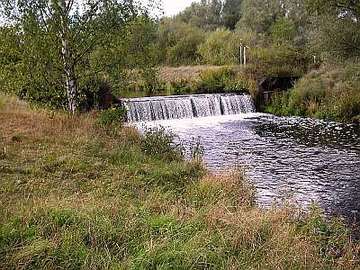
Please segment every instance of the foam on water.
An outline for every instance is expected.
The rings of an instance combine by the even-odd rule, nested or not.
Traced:
[[[129,114],[127,115],[129,122],[142,122],[175,119],[189,119],[203,117],[227,115],[234,115],[251,113],[255,112],[255,107],[252,99],[250,95],[224,94],[203,94],[199,95],[175,96],[145,97],[147,98],[137,98],[122,100]]]

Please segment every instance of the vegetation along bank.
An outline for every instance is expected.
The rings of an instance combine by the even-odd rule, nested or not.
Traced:
[[[265,211],[254,205],[254,191],[240,172],[215,176],[210,174],[202,167],[199,156],[195,152],[191,161],[184,161],[180,148],[173,144],[172,135],[160,130],[150,130],[141,136],[135,130],[119,125],[121,117],[112,110],[101,113],[74,116],[43,109],[35,109],[15,98],[1,95],[0,100],[0,180],[0,269],[53,269],[57,268],[80,269],[286,269],[356,269],[359,264],[359,244],[352,240],[350,231],[339,219],[326,220],[316,208],[306,214],[292,207],[278,207]]]

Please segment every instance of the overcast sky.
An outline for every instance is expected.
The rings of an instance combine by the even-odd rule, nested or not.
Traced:
[[[196,0],[163,0],[165,16],[170,16],[175,15],[186,8],[186,7],[190,6],[192,2],[196,2]]]

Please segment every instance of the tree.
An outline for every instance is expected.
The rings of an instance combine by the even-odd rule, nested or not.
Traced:
[[[195,64],[198,60],[200,56],[197,51],[200,44],[204,42],[205,38],[205,34],[203,30],[195,26],[176,20],[164,19],[160,24],[158,34],[158,45],[160,56],[160,61],[164,63],[174,65],[191,64]]]
[[[218,29],[210,34],[204,43],[199,46],[199,52],[202,57],[204,62],[208,64],[219,65],[234,64],[238,63],[239,55],[239,47],[241,43],[240,36],[233,32],[229,30],[225,29]]]
[[[352,59],[356,60],[360,59],[360,2],[351,0],[331,0],[327,1],[321,0],[317,0],[313,1],[307,1],[307,6],[310,13],[313,14],[313,23],[312,46],[315,51],[327,58],[332,58],[338,60],[345,60]]]
[[[245,30],[250,30],[256,33],[263,35],[269,34],[271,26],[281,17],[285,16],[285,13],[279,0],[244,0],[242,3],[241,8],[243,15],[237,25],[238,29]]]
[[[340,18],[348,17],[360,22],[360,2],[355,0],[306,0],[307,6],[310,12],[316,12],[318,15],[331,14]]]
[[[25,68],[24,72],[26,77],[25,92],[37,88],[45,88],[48,92],[50,87],[46,83],[54,84],[51,91],[65,91],[67,99],[67,109],[74,113],[78,108],[80,92],[79,91],[78,82],[83,73],[87,74],[90,67],[90,58],[95,49],[108,47],[113,45],[112,38],[117,34],[121,33],[124,25],[140,14],[146,14],[130,0],[100,0],[96,1],[90,0],[83,1],[67,0],[53,0],[49,1],[43,0],[38,1],[28,0],[13,1],[9,0],[1,0],[2,8],[2,16],[6,17],[12,27],[16,28],[17,34],[24,43],[22,58]],[[36,62],[35,64],[38,68],[35,73],[36,77],[42,77],[41,86],[31,83],[34,72],[31,68],[31,62]],[[100,70],[93,70],[94,74]]]
[[[217,28],[222,26],[222,13],[223,5],[222,0],[201,0],[201,3],[194,3],[174,18],[181,21],[203,29],[207,31],[212,31]]]
[[[277,44],[290,43],[293,41],[296,35],[296,27],[294,23],[289,19],[285,17],[282,17],[277,20],[271,27],[270,32],[272,40]]]
[[[240,20],[242,14],[241,9],[242,0],[225,0],[222,11],[222,15],[223,25],[227,28],[231,30],[234,30],[238,21]]]
[[[282,43],[286,41],[289,45],[293,45],[299,47],[304,47],[307,41],[308,37],[309,16],[306,9],[304,0],[243,0],[241,7],[242,16],[237,25],[238,32],[251,32],[256,34],[259,41],[266,41],[263,43],[268,43],[272,41],[276,43]]]

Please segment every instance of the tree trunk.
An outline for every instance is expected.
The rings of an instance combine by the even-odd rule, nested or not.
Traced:
[[[61,51],[62,55],[64,72],[65,78],[65,84],[68,102],[68,108],[70,112],[74,113],[77,111],[78,107],[77,97],[78,93],[77,83],[73,57],[70,45],[69,34],[69,21],[68,17],[69,13],[65,0],[56,0],[59,8],[60,27],[60,36],[62,48]]]
[[[65,78],[65,83],[67,95],[68,103],[68,108],[70,112],[75,113],[77,109],[77,84],[74,67],[73,62],[72,64],[71,52],[69,48],[68,41],[67,39],[62,37],[62,50],[63,62]]]

